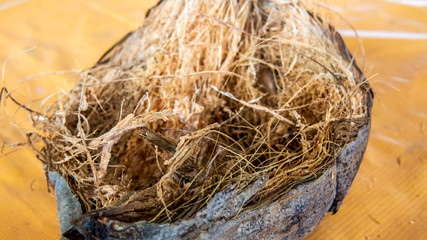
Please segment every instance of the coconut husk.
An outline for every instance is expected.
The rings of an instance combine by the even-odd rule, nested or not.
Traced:
[[[319,177],[336,171],[336,159],[347,144],[356,140],[359,132],[369,126],[371,97],[369,85],[337,32],[317,13],[317,9],[298,1],[265,1],[250,0],[214,1],[194,0],[180,1],[164,0],[150,11],[143,26],[127,35],[102,56],[95,66],[82,72],[80,82],[69,92],[60,94],[56,102],[43,110],[43,118],[38,118],[36,127],[40,130],[32,136],[31,141],[42,140],[44,145],[37,156],[46,164],[46,171],[56,173],[77,197],[82,213],[74,223],[75,231],[86,232],[88,223],[106,224],[112,221],[130,224],[143,221],[155,224],[170,224],[194,218],[221,193],[232,192],[235,199],[243,199],[224,218],[233,219],[251,211],[268,206],[304,184],[319,181]],[[348,190],[346,186],[338,195],[345,195]],[[333,204],[337,210],[342,199]]]

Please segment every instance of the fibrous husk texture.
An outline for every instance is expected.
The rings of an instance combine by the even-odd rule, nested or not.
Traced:
[[[270,202],[297,184],[313,180],[328,168],[343,145],[354,137],[360,127],[367,123],[365,97],[368,88],[361,73],[354,63],[334,29],[318,16],[315,9],[309,10],[299,1],[226,0],[166,0],[153,9],[142,26],[118,44],[92,68],[82,72],[80,82],[70,92],[61,94],[57,102],[45,110],[47,118],[38,120],[45,134],[41,136],[45,144],[39,156],[51,170],[57,171],[64,177],[83,205],[86,214],[129,222],[144,220],[156,222],[169,222],[190,217],[205,205],[212,196],[232,184],[242,191],[257,179],[263,179],[265,185],[241,211]]]

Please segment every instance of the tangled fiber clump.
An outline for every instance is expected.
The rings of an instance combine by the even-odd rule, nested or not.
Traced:
[[[205,206],[212,196],[231,185],[243,190],[262,177],[264,185],[244,208],[251,208],[273,200],[297,184],[313,180],[328,168],[341,148],[355,137],[359,129],[367,123],[366,93],[369,87],[338,34],[314,12],[298,1],[240,0],[223,1],[193,0],[180,1],[166,0],[150,11],[144,25],[118,43],[93,67],[81,73],[81,80],[74,89],[59,96],[56,102],[44,110],[45,118],[38,118],[38,137],[44,144],[38,155],[50,171],[55,171],[64,177],[81,202],[86,214],[130,222],[145,220],[161,223],[188,218]]]

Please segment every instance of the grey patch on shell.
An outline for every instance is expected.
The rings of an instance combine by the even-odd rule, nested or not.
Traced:
[[[56,202],[60,228],[61,239],[64,239],[63,234],[73,228],[73,223],[75,223],[82,214],[81,206],[77,198],[73,193],[64,179],[56,172],[51,171],[48,173],[49,183],[53,186],[55,193]]]

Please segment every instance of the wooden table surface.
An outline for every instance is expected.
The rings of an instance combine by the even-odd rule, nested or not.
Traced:
[[[366,62],[364,70],[375,92],[371,136],[364,160],[351,189],[342,207],[336,215],[329,214],[307,239],[427,239],[427,1],[415,0],[332,0],[327,3],[359,31],[365,51]],[[0,0],[0,62],[2,66],[1,87],[6,86],[18,100],[25,103],[42,104],[41,99],[62,89],[70,89],[77,79],[72,72],[92,66],[103,52],[124,35],[141,24],[147,9],[155,4],[156,0],[108,0],[60,0]],[[0,139],[6,143],[2,154],[9,153],[0,157],[0,239],[59,239],[59,231],[54,195],[48,192],[41,164],[30,150],[24,149],[15,152],[10,144],[23,138],[25,131],[19,131],[16,125],[27,130],[31,127],[27,114],[9,102],[2,102],[0,117]],[[363,52],[359,42],[353,35],[348,24],[336,16],[334,22],[342,32],[349,47],[361,66]]]

